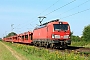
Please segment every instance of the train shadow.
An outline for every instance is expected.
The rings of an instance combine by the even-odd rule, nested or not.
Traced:
[[[81,49],[79,48],[83,48],[85,47],[81,47],[73,46],[68,46],[67,49],[72,50]]]
[[[83,48],[85,47],[81,47],[73,46],[67,46],[67,48],[60,48],[57,50],[67,50],[65,49],[70,50],[74,50],[82,48]]]

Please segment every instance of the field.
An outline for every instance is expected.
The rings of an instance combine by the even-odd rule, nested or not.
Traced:
[[[27,60],[90,60],[90,54],[87,56],[84,55],[84,53],[82,53],[82,56],[81,53],[78,52],[76,55],[72,49],[72,52],[68,53],[66,49],[65,52],[60,52],[60,51],[50,51],[48,49],[45,49],[45,48],[39,48],[34,46],[24,45],[23,44],[17,44],[17,43],[14,43],[12,44],[13,43],[3,42],[5,44],[11,47],[23,56],[27,58]],[[74,42],[72,44],[74,46],[74,43],[76,43],[76,42]],[[79,44],[80,46],[82,46],[82,44],[81,45]],[[78,46],[78,44],[77,45]],[[81,42],[80,43],[81,43]]]
[[[12,54],[1,42],[0,40],[0,60],[17,60]]]

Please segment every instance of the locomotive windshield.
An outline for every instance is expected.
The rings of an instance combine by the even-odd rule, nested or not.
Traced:
[[[63,31],[68,30],[68,24],[54,24],[54,30],[60,31],[61,30],[65,30]]]

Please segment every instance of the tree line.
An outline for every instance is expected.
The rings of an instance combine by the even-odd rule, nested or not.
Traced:
[[[83,31],[82,32],[82,36],[81,37],[73,35],[73,32],[71,32],[71,40],[74,41],[78,42],[79,41],[85,41],[90,42],[90,25],[86,25],[88,26],[85,26]]]

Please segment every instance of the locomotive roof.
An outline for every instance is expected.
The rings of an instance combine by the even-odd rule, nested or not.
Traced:
[[[47,23],[56,22],[60,20],[58,18],[57,20],[53,20],[40,25],[40,26],[45,25],[49,24]]]
[[[40,25],[38,25],[35,29],[41,28],[46,26],[48,23],[55,22],[59,21],[59,19],[55,19],[57,20],[53,20]]]

